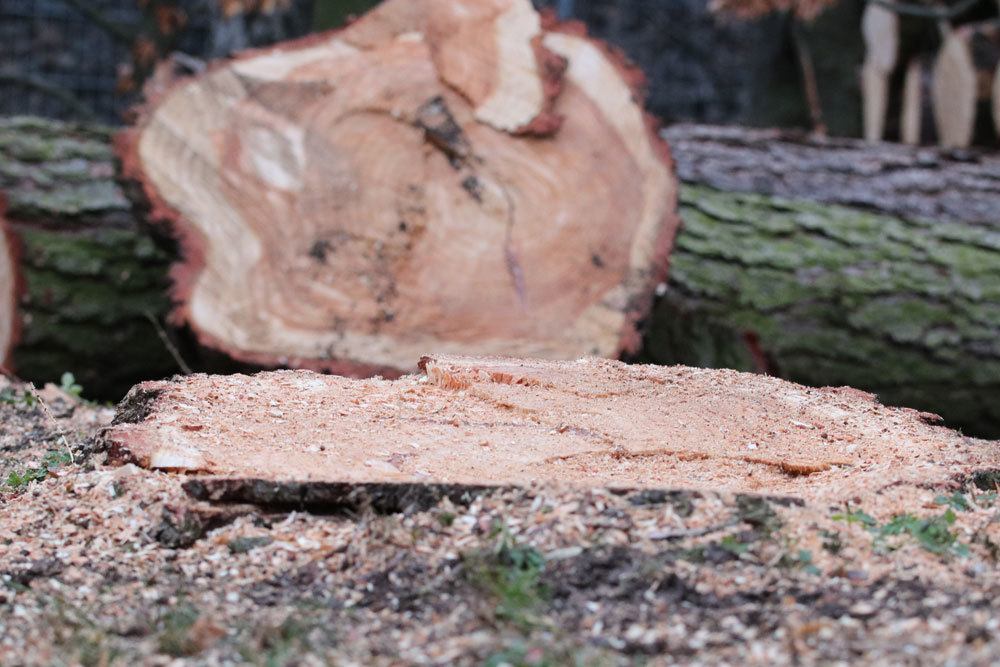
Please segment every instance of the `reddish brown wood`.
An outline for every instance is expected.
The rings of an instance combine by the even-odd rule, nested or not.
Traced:
[[[10,372],[11,368],[10,356],[19,338],[21,318],[18,308],[17,300],[20,293],[23,278],[21,274],[17,241],[6,217],[6,202],[0,193],[0,371]]]

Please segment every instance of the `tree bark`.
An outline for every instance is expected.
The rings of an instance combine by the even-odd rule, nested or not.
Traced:
[[[996,158],[857,142],[813,141],[780,133],[677,126],[667,132],[682,179],[681,210],[685,224],[671,258],[671,277],[647,324],[642,360],[765,371],[811,385],[845,384],[877,392],[883,401],[938,412],[950,423],[978,435],[1000,435],[1000,348],[995,334],[1000,324],[1000,243],[987,206],[1000,174]],[[75,372],[92,395],[116,399],[128,384],[179,370],[144,314],[147,310],[162,322],[168,314],[167,267],[176,251],[151,234],[138,193],[124,191],[118,183],[106,131],[34,120],[0,124],[0,190],[6,192],[16,229],[49,229],[61,243],[47,245],[47,273],[26,264],[25,343],[13,353],[18,372],[31,380],[53,380],[66,369]],[[64,333],[55,323],[62,309],[48,306],[33,282],[66,275],[63,287],[85,279],[64,272],[95,246],[79,252],[74,239],[89,239],[99,228],[114,230],[124,251],[114,253],[135,268],[123,285],[86,277],[87,290],[63,289],[60,298],[65,310],[89,313]],[[154,249],[142,262],[131,260],[136,246]],[[190,348],[181,351],[197,371],[205,368]],[[126,309],[117,304],[119,288],[133,295]],[[103,373],[117,380],[108,392]]]
[[[959,222],[1000,232],[997,204],[1000,199],[1000,155],[982,152],[915,147],[890,143],[873,144],[852,139],[818,138],[781,130],[748,130],[739,128],[678,124],[663,132],[677,159],[678,174],[682,181],[731,192],[747,192],[849,206],[898,217],[938,222]]]
[[[68,370],[91,397],[114,398],[140,378],[164,376],[177,371],[177,365],[157,334],[154,322],[162,320],[169,307],[167,270],[173,255],[141,222],[141,214],[117,182],[109,130],[31,118],[0,119],[0,196],[6,199],[6,218],[12,246],[8,249],[11,262],[0,281],[4,291],[15,288],[18,299],[17,312],[4,311],[6,340],[0,340],[0,353],[14,345],[4,365],[34,382],[56,381]]]

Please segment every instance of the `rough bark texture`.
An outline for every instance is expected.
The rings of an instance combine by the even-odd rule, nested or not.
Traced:
[[[167,269],[171,255],[158,246],[117,183],[109,132],[93,126],[83,127],[36,119],[0,119],[0,192],[7,202],[7,214],[15,253],[9,270],[0,274],[0,291],[18,290],[19,298],[16,314],[4,309],[4,329],[20,329],[20,337],[6,364],[27,379],[37,382],[57,381],[62,373],[70,371],[91,395],[112,397],[139,379],[167,375],[178,370],[148,318],[162,319],[169,307]]]
[[[652,360],[765,371],[808,384],[849,385],[877,393],[884,402],[934,410],[953,424],[980,435],[1000,435],[1000,223],[996,207],[1000,197],[1000,158],[847,141],[802,142],[783,134],[700,127],[676,127],[667,132],[683,181],[681,211],[685,226],[672,256],[669,286],[657,308],[647,338],[646,356]]]
[[[206,344],[253,363],[318,368],[347,373],[403,372],[426,351],[507,353],[548,358],[615,355],[638,344],[634,323],[647,314],[677,226],[675,181],[667,150],[639,103],[641,74],[608,47],[587,38],[581,25],[545,25],[527,0],[391,0],[342,30],[240,56],[153,97],[121,144],[126,173],[141,182],[158,216],[170,221],[186,252],[175,272],[178,314]]]
[[[1000,156],[994,153],[923,148],[887,143],[873,144],[851,139],[820,139],[780,130],[748,130],[732,127],[676,125],[663,132],[676,157],[678,173],[682,180],[729,192],[747,192],[850,206],[904,218],[941,222],[960,222],[1000,230],[997,203],[1000,199]]]
[[[779,134],[686,127],[667,132],[682,176],[682,214],[686,224],[672,256],[672,277],[646,331],[644,359],[769,372],[808,384],[854,386],[878,393],[882,401],[941,413],[949,423],[981,436],[1000,434],[998,351],[998,254],[988,202],[998,200],[996,159],[884,145],[866,148],[850,142],[810,143]],[[125,262],[137,247],[154,247],[138,211],[115,182],[106,131],[35,121],[5,123],[0,174],[13,211],[21,218],[57,222],[33,227],[58,230],[59,245],[48,245],[48,266],[75,266],[81,256],[69,239],[88,238],[79,220],[102,221],[122,239],[124,253],[99,246]],[[160,291],[137,289],[131,310],[116,309],[115,284],[51,271],[38,273],[43,281],[67,275],[63,287],[86,284],[88,293],[64,288],[61,303],[90,314],[65,331],[56,324],[63,309],[40,308],[41,294],[22,306],[30,321],[24,331],[25,349],[14,354],[18,372],[36,381],[54,380],[66,369],[75,372],[89,394],[116,399],[132,383],[178,370],[139,307],[147,308],[159,319],[165,318],[169,303]],[[143,263],[151,280],[163,288],[169,253],[158,251]],[[809,197],[864,205],[856,207],[817,206]],[[204,368],[187,348],[183,355],[195,368]],[[776,195],[741,195],[743,188]]]
[[[1000,466],[1000,450],[929,423],[938,417],[906,409],[883,407],[869,394],[848,388],[812,389],[763,375],[673,366],[628,365],[600,358],[558,362],[510,358],[426,357],[419,361],[422,373],[393,380],[357,380],[302,371],[220,376],[200,375],[138,385],[122,403],[117,420],[103,435],[110,461],[167,471],[208,474],[225,480],[205,482],[202,496],[249,499],[233,489],[271,486],[273,499],[346,498],[351,490],[389,497],[428,485],[444,495],[461,494],[461,487],[553,485],[620,490],[690,488],[788,495],[830,504],[893,492],[893,502],[907,502],[921,485]]]

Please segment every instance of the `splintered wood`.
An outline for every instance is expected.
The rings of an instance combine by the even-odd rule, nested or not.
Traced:
[[[641,105],[641,75],[613,50],[586,37],[580,25],[544,21],[527,0],[390,0],[344,29],[244,55],[153,95],[134,128],[122,134],[119,145],[126,173],[142,183],[153,204],[153,217],[168,221],[184,246],[186,259],[174,269],[179,318],[189,323],[202,341],[239,358],[261,364],[318,368],[351,374],[407,372],[425,350],[570,359],[581,355],[614,356],[638,343],[634,325],[650,308],[677,227],[675,179],[667,150]]]
[[[593,358],[570,362],[426,356],[420,363],[424,373],[395,380],[355,380],[300,371],[279,371],[252,376],[194,376],[137,385],[119,407],[116,422],[105,435],[112,459],[158,469],[208,474],[232,480],[260,480],[281,484],[376,484],[497,486],[554,483],[582,487],[632,488],[681,487],[788,494],[834,501],[951,478],[1000,464],[997,448],[927,423],[934,415],[879,405],[873,396],[853,389],[811,389],[766,376],[682,367],[633,366]]]

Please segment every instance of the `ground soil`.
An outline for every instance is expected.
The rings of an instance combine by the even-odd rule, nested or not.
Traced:
[[[693,663],[804,664],[821,663],[990,664],[1000,648],[1000,585],[996,576],[1000,539],[995,470],[941,468],[887,505],[889,494],[842,498],[645,488],[615,491],[543,483],[428,500],[388,509],[375,503],[320,507],[206,502],[191,496],[197,485],[192,476],[106,463],[99,432],[114,413],[51,387],[36,396],[23,386],[0,386],[0,665],[40,664],[646,664]],[[996,443],[968,440],[960,457],[995,456]]]

